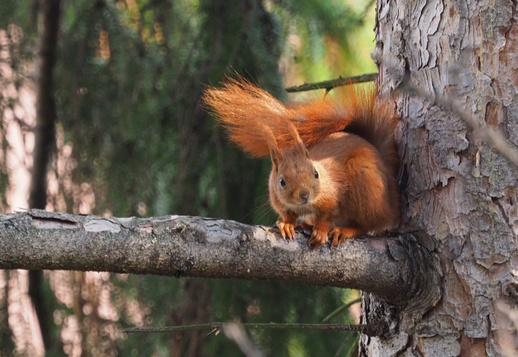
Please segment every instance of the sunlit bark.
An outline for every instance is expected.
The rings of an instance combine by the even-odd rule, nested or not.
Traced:
[[[31,210],[26,213],[0,216],[0,269],[58,269],[88,271],[105,271],[125,273],[236,279],[263,279],[362,289],[371,292],[393,306],[407,307],[415,311],[424,312],[439,299],[438,276],[433,259],[412,235],[392,237],[352,239],[337,247],[326,246],[316,250],[310,250],[307,245],[307,238],[300,233],[295,241],[286,241],[266,227],[245,225],[236,222],[197,217],[173,216],[141,219],[133,218],[106,218]]]
[[[499,304],[516,306],[518,277],[515,273],[518,257],[517,232],[518,212],[517,208],[518,170],[486,141],[487,137],[483,131],[471,131],[472,127],[496,129],[515,147],[518,143],[518,83],[515,76],[518,65],[518,33],[516,4],[510,1],[411,1],[399,2],[379,0],[377,4],[377,43],[374,57],[380,66],[381,91],[386,93],[400,88],[395,98],[402,118],[400,134],[400,151],[405,203],[404,229],[413,232],[437,253],[443,271],[442,286],[444,294],[439,304],[421,320],[405,320],[405,310],[393,321],[400,323],[399,332],[385,339],[363,337],[361,351],[364,356],[399,356],[404,355],[435,356],[498,356],[507,353],[514,355],[513,349],[503,349],[498,337],[513,333],[508,320],[499,311]],[[371,296],[364,305],[365,320],[384,312]]]

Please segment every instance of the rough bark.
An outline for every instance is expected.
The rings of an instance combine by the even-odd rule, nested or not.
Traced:
[[[516,307],[518,299],[518,275],[516,271],[518,260],[518,211],[517,206],[518,170],[467,126],[460,113],[468,113],[480,126],[500,130],[510,144],[518,145],[518,83],[516,76],[518,65],[518,18],[515,1],[401,1],[377,0],[377,43],[374,57],[378,62],[381,75],[380,87],[383,92],[391,92],[407,82],[420,91],[400,91],[395,99],[402,118],[400,148],[403,181],[408,185],[404,188],[405,212],[403,229],[414,232],[419,237],[434,241],[444,274],[442,283],[444,294],[440,303],[422,320],[400,325],[398,333],[386,339],[362,337],[360,354],[371,356],[497,356],[516,353],[515,346],[502,347],[502,336],[516,336],[516,331],[509,328],[509,320],[499,312],[499,304]],[[364,320],[384,313],[384,306],[376,303],[375,298],[367,296],[364,312]],[[455,103],[452,107],[445,106],[443,97]]]
[[[142,219],[132,218],[109,218],[53,213],[37,210],[11,215],[0,215],[0,269],[58,269],[87,271],[91,270],[126,273],[215,278],[264,279],[353,288],[369,291],[395,307],[404,307],[421,314],[437,301],[440,295],[438,282],[439,276],[433,256],[411,234],[406,236],[350,239],[338,247],[325,246],[317,250],[310,250],[307,246],[307,238],[300,232],[296,240],[286,241],[266,227],[245,225],[236,222],[197,217],[175,216]]]

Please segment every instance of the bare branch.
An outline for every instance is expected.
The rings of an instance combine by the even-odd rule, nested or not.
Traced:
[[[270,322],[268,323],[242,323],[241,326],[251,329],[266,329],[311,330],[329,330],[352,331],[362,331],[366,329],[366,325],[332,324],[328,324],[322,323],[318,324],[290,323],[276,323]],[[127,328],[123,329],[123,332],[130,333],[144,333],[167,332],[182,332],[196,330],[221,330],[234,323],[214,322],[210,323],[187,325],[156,327],[143,327]]]
[[[9,215],[0,215],[0,269],[58,269],[88,271],[105,271],[125,273],[214,278],[275,280],[309,284],[354,288],[373,293],[390,304],[397,306],[407,306],[407,310],[428,310],[440,297],[439,275],[432,255],[411,236],[357,238],[348,240],[338,247],[325,246],[311,251],[307,245],[307,238],[298,232],[296,240],[286,241],[266,227],[245,225],[232,221],[198,217],[170,216],[150,218],[110,218],[45,212],[41,210],[31,210],[25,213]]]
[[[374,81],[377,77],[379,73],[370,73],[351,77],[341,78],[326,81],[311,83],[306,83],[302,85],[285,88],[286,92],[299,92],[320,89],[326,89],[327,92],[334,88],[340,86],[355,84]]]

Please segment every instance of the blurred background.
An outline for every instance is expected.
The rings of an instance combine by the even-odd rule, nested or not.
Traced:
[[[374,0],[1,0],[0,15],[0,211],[6,213],[34,208],[83,214],[144,217],[177,214],[230,218],[244,223],[272,225],[277,220],[267,201],[267,179],[270,161],[250,159],[225,139],[225,134],[200,104],[200,97],[206,85],[217,85],[227,74],[240,73],[284,101],[299,99],[285,94],[284,87],[376,71],[370,55],[374,45]],[[273,282],[192,279],[86,272],[52,271],[38,272],[0,271],[0,356],[243,356],[237,345],[223,334],[207,336],[207,331],[176,334],[160,333],[138,335],[121,333],[123,327],[189,324],[217,321],[318,323],[334,310],[358,298],[356,291]],[[250,330],[249,337],[266,356],[351,356],[356,354],[356,333],[349,332],[270,330]],[[330,319],[337,323],[357,323],[357,304]],[[36,128],[46,127],[42,146]]]

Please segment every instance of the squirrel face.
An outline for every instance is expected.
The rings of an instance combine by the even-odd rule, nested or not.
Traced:
[[[319,174],[309,157],[307,150],[301,151],[300,149],[292,148],[282,153],[282,159],[277,162],[272,160],[273,164],[270,184],[280,202],[287,207],[290,207],[294,209],[301,208],[311,205],[318,196],[320,189],[320,185]]]

